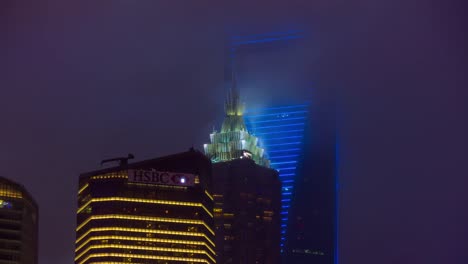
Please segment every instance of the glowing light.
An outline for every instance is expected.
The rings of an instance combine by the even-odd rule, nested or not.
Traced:
[[[263,117],[270,116],[276,117],[280,114],[277,113],[267,114],[254,115],[256,114],[251,115],[248,113],[244,115],[246,116],[246,117],[253,120],[259,117]],[[307,111],[289,111],[291,112],[287,112],[287,114],[292,114],[303,113],[307,113]]]
[[[22,193],[20,191],[11,189],[0,189],[0,197],[18,198],[23,198]]]
[[[129,232],[138,233],[164,234],[172,235],[187,236],[199,237],[203,237],[214,247],[215,245],[213,241],[207,236],[204,233],[196,232],[170,231],[170,230],[147,229],[137,228],[112,227],[111,227],[102,227],[98,228],[92,228],[78,238],[77,238],[75,243],[77,244],[92,232],[115,231]]]
[[[214,199],[212,195],[206,190],[204,191],[205,193],[210,199],[211,200],[213,201]]]
[[[302,149],[296,148],[293,148],[291,149],[274,150],[276,151],[269,150],[268,152],[270,156],[272,153],[284,152],[293,151],[299,151]]]
[[[298,130],[287,130],[275,131],[269,132],[255,133],[255,135],[259,136],[275,134],[285,134],[289,133],[304,132],[303,128]]]
[[[0,200],[0,208],[12,208],[12,204],[10,202],[2,200]]]
[[[99,215],[91,216],[85,220],[82,224],[79,225],[76,229],[77,232],[92,220],[111,219],[120,219],[131,220],[144,221],[167,222],[173,223],[190,224],[197,224],[205,226],[208,231],[212,234],[214,235],[214,232],[204,221],[200,220],[185,219],[175,218],[150,217],[140,216],[126,215],[110,214],[108,215]]]
[[[173,257],[161,256],[150,256],[146,255],[130,254],[108,253],[98,253],[96,254],[92,254],[87,257],[87,258],[80,262],[80,264],[85,263],[91,258],[102,257],[114,257],[135,258],[147,259],[160,260],[169,260],[183,262],[194,262],[207,263],[211,263],[204,259],[194,258]]]
[[[79,189],[78,194],[81,194],[89,185],[87,182],[83,187]]]
[[[292,118],[282,118],[278,120],[278,119],[267,120],[263,121],[254,121],[250,123],[252,124],[267,123],[276,122],[280,122],[292,120],[303,120],[306,118],[304,117],[296,117]]]
[[[287,161],[283,162],[272,162],[271,165],[275,165],[286,164],[294,164],[298,162],[296,161]]]
[[[75,258],[75,262],[88,252],[93,249],[109,249],[113,248],[118,249],[129,249],[140,250],[159,251],[168,252],[187,253],[204,254],[210,258],[213,262],[216,262],[215,259],[204,250],[181,249],[175,248],[154,247],[142,246],[126,245],[114,244],[107,244],[103,245],[92,245],[86,248],[81,254],[76,257]]]
[[[78,209],[77,213],[80,213],[82,211],[92,203],[101,202],[111,202],[120,201],[127,202],[144,203],[157,204],[174,205],[183,206],[196,207],[200,207],[204,209],[212,218],[213,216],[212,214],[202,203],[184,202],[177,201],[161,200],[142,199],[138,198],[116,197],[107,197],[105,198],[93,198],[86,203]]]
[[[297,168],[295,167],[289,167],[285,168],[281,168],[281,170],[294,170]]]
[[[204,246],[211,252],[215,255],[215,252],[209,245],[202,241],[191,241],[189,240],[171,239],[147,238],[141,237],[122,236],[118,236],[114,235],[115,236],[97,236],[91,237],[78,247],[76,248],[75,253],[77,253],[89,243],[94,240],[107,240],[112,239],[116,240],[135,241],[148,242],[167,243],[182,244],[195,245],[199,245]]]
[[[296,126],[303,126],[306,124],[304,123],[295,123],[293,124],[278,125],[272,126],[266,126],[256,127],[256,129],[260,129],[275,128],[285,127]]]

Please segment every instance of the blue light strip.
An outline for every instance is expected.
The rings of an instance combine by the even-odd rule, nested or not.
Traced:
[[[285,114],[292,114],[307,113],[307,111],[293,111],[291,112],[277,113],[269,114],[253,115],[245,114],[244,117],[254,120],[259,117],[274,116],[278,117],[278,115]]]
[[[278,146],[293,145],[299,145],[302,143],[300,142],[289,142],[291,143],[287,143],[271,144],[262,146],[265,148],[268,148],[274,146]]]
[[[267,123],[276,122],[280,122],[294,120],[303,120],[306,118],[304,117],[296,117],[292,118],[286,118],[276,119],[261,121],[254,121],[250,123],[252,124]]]
[[[306,108],[310,105],[306,104],[302,104],[300,105],[286,106],[276,107],[264,108],[260,110],[256,111],[256,110],[247,111],[247,113],[252,113],[265,112],[271,110],[292,109],[290,108]]]
[[[279,175],[284,177],[287,176],[295,176],[295,174],[293,173],[288,173],[286,174],[281,174]]]
[[[302,126],[306,124],[302,123],[295,123],[293,124],[278,125],[272,126],[268,126],[256,127],[256,129],[260,129],[275,128],[283,127],[298,126]]]
[[[289,149],[279,150],[273,151],[269,150],[268,153],[271,157],[271,153],[283,152],[292,151],[298,151],[302,150],[299,148],[291,148],[293,149]]]
[[[279,140],[289,139],[298,138],[304,138],[301,136],[292,136],[288,137],[284,137],[274,138],[269,138],[268,141]]]
[[[254,133],[256,136],[263,135],[277,134],[286,133],[300,132],[304,132],[303,128],[298,130],[286,130],[275,132],[269,132],[255,133],[255,130]],[[251,131],[252,131],[252,129],[248,129]]]
[[[296,161],[286,161],[284,162],[274,162],[270,163],[273,167],[273,165],[288,164],[294,164],[298,162]]]
[[[300,155],[283,155],[285,156],[280,156],[270,157],[270,160],[274,158],[274,159],[278,159],[289,158],[297,157]]]
[[[335,227],[334,233],[335,231],[334,244],[334,264],[338,264],[339,262],[339,214],[340,216],[339,207],[340,203],[339,176],[339,141],[338,134],[337,132],[335,139],[335,194],[335,216],[334,223]]]
[[[295,167],[288,167],[286,168],[280,168],[281,171],[286,170],[294,170],[297,168]]]

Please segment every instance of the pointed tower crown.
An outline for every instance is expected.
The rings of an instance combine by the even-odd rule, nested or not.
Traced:
[[[264,150],[258,146],[258,138],[248,133],[243,117],[243,112],[244,108],[240,101],[239,92],[237,88],[237,82],[235,73],[233,69],[232,78],[232,82],[227,94],[225,102],[225,113],[226,115],[219,133],[215,131],[210,135],[211,144],[204,144],[205,154],[214,162],[227,161],[245,157],[245,152],[250,153],[247,156],[254,160],[258,164],[269,168],[269,160],[266,159],[264,155]]]
[[[245,123],[242,115],[244,108],[242,104],[240,103],[240,99],[239,92],[237,88],[237,84],[236,75],[233,69],[232,78],[232,83],[227,93],[227,96],[225,102],[225,112],[226,116],[224,120],[221,128],[221,132],[242,131],[247,131]]]
[[[244,109],[243,105],[240,103],[240,99],[239,92],[237,88],[237,84],[236,75],[233,69],[232,76],[232,83],[230,89],[228,90],[227,97],[225,103],[225,111],[227,116],[242,116]]]

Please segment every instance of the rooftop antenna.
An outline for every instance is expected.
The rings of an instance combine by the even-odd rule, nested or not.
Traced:
[[[124,166],[128,165],[128,160],[130,159],[134,159],[134,155],[130,153],[129,153],[127,157],[122,157],[107,159],[101,161],[101,166],[106,163],[111,162],[117,161],[119,162],[119,166]]]

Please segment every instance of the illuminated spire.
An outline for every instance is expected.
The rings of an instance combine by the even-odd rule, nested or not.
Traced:
[[[240,101],[239,92],[237,88],[237,80],[233,64],[231,85],[228,90],[225,102],[225,118],[222,124],[220,134],[215,131],[210,135],[210,142],[212,143],[204,145],[205,154],[214,162],[225,161],[241,158],[251,158],[258,164],[269,168],[269,161],[264,156],[264,149],[258,147],[258,138],[248,133],[243,117],[243,112],[244,108]]]
[[[231,116],[241,116],[243,113],[243,105],[241,105],[240,100],[239,92],[237,88],[237,82],[236,75],[234,70],[233,68],[232,75],[232,83],[230,88],[228,91],[227,97],[225,103],[225,107],[226,115]]]
[[[228,89],[227,96],[225,102],[225,112],[226,116],[223,123],[221,128],[221,132],[240,131],[247,131],[245,123],[243,117],[243,112],[244,108],[240,101],[239,91],[237,87],[237,81],[234,64],[233,62],[232,71],[232,80],[230,88]]]

